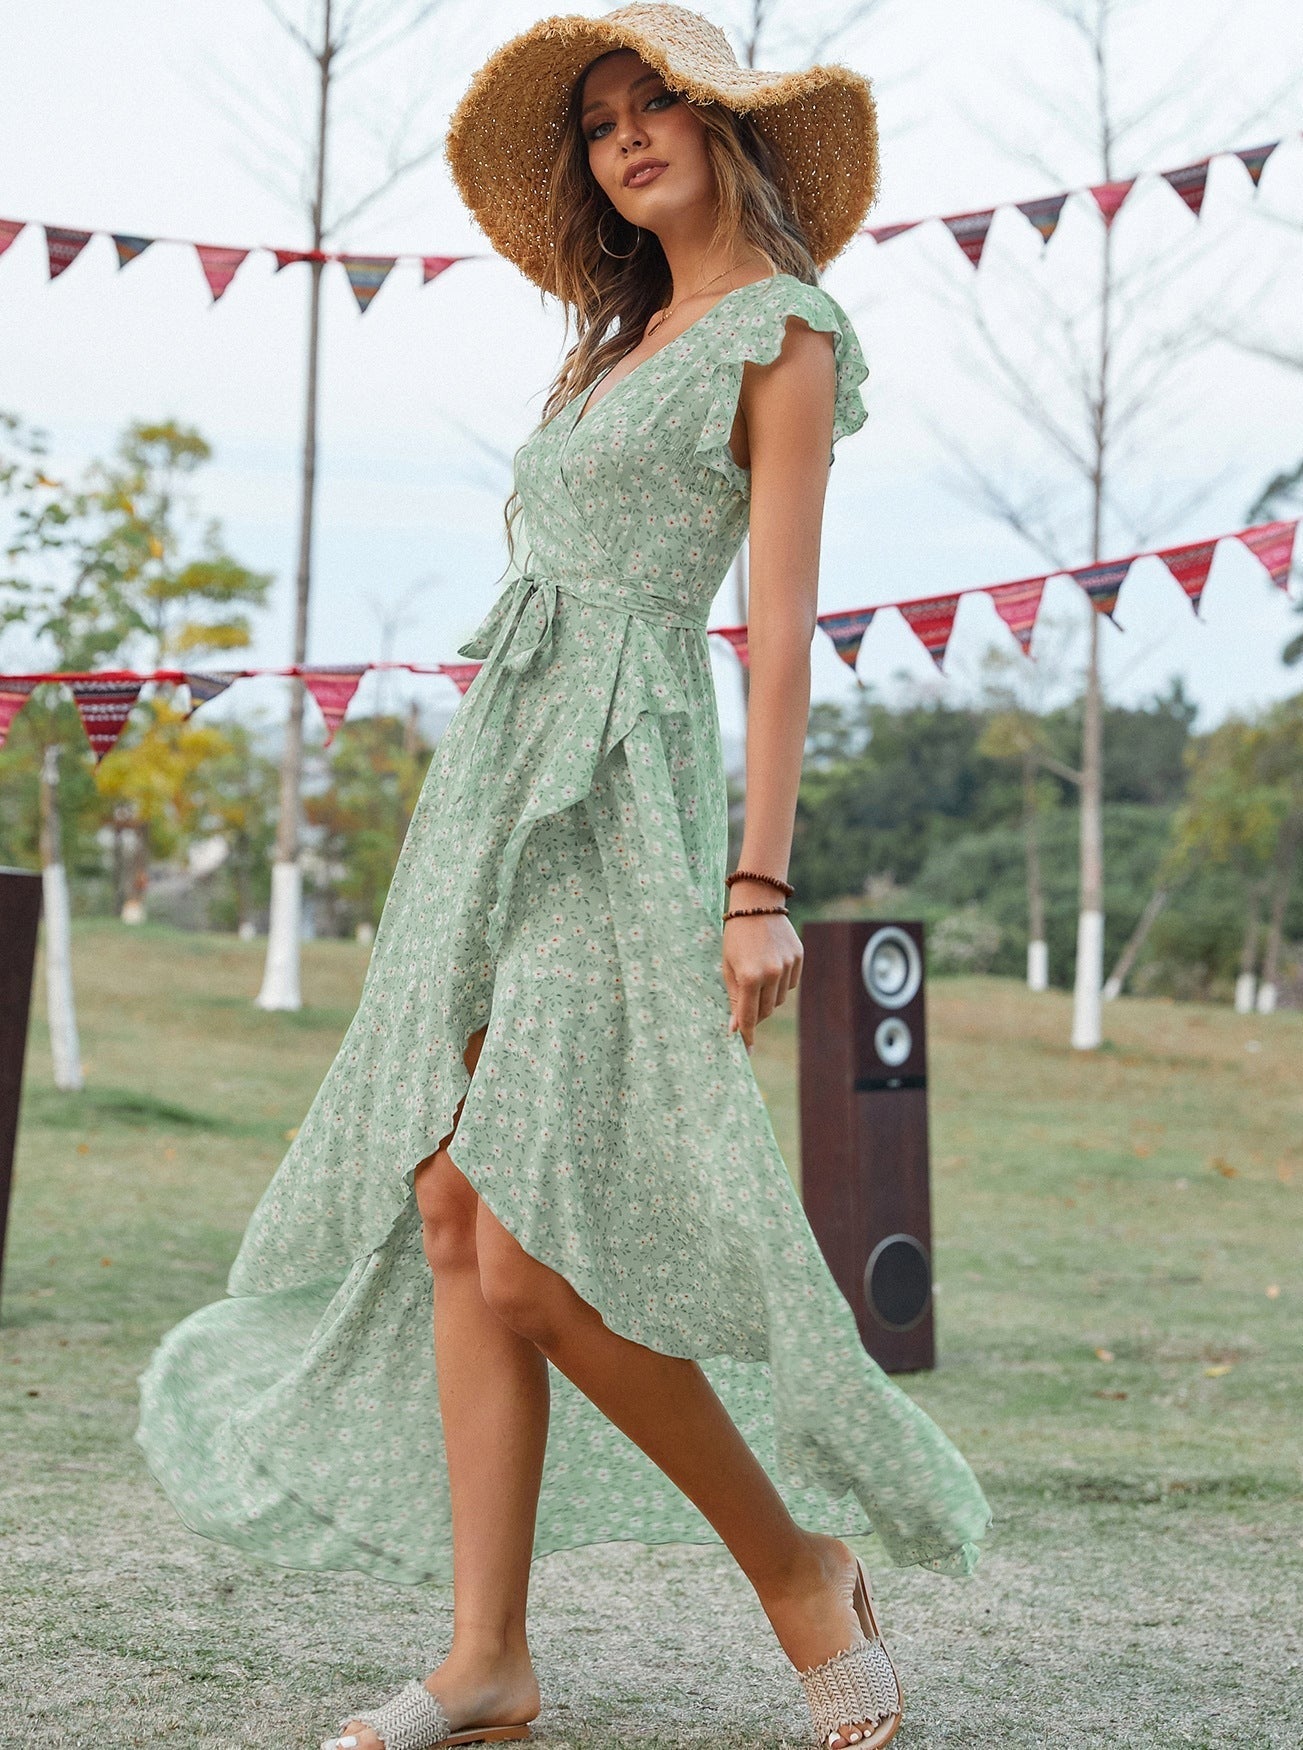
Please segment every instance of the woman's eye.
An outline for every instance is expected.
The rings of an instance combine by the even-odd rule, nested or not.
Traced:
[[[650,99],[646,106],[649,109],[659,105],[671,106],[678,101],[678,93],[667,90]],[[588,132],[586,137],[591,143],[601,138],[604,130],[613,124],[606,122],[602,122],[593,126]]]

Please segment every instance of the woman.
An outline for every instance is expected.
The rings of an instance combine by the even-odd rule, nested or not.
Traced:
[[[527,1736],[541,1704],[526,1641],[526,1589],[534,1556],[596,1540],[723,1541],[743,1569],[806,1690],[818,1743],[883,1745],[899,1727],[903,1701],[858,1558],[971,1573],[990,1514],[976,1478],[947,1437],[866,1355],[797,1200],[749,1065],[755,1029],[796,987],[802,950],[783,903],[805,729],[823,503],[832,444],[862,424],[865,367],[851,324],[815,276],[855,232],[875,194],[876,134],[869,84],[843,67],[775,75],[739,68],[721,33],[698,15],[663,3],[543,22],[497,51],[457,106],[447,150],[461,192],[495,245],[576,317],[579,334],[517,466],[509,539],[528,531],[527,563],[461,651],[483,663],[436,750],[389,892],[356,1019],[245,1236],[223,1300],[168,1332],[142,1380],[140,1444],[190,1526],[287,1566],[356,1568],[398,1583],[453,1577],[454,1640],[438,1669],[340,1727],[339,1750],[397,1750]],[[751,677],[746,826],[737,869],[725,880],[726,794],[704,626],[749,520]],[[433,1276],[434,1351],[420,1334]]]

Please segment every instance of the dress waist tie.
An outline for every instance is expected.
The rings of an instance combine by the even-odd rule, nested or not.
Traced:
[[[706,615],[685,613],[681,603],[665,594],[646,589],[641,585],[556,576],[530,569],[518,576],[507,606],[505,635],[500,647],[502,665],[513,670],[523,670],[551,640],[559,589],[568,592],[596,606],[640,617],[664,625],[705,631]]]

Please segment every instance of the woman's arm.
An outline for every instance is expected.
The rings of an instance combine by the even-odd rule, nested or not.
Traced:
[[[739,397],[751,473],[748,639],[750,679],[746,753],[745,827],[737,867],[787,879],[810,701],[810,649],[815,630],[822,521],[832,440],[835,379],[833,337],[792,318],[780,356],[768,365],[747,364]],[[756,1024],[770,1015],[798,982],[802,957],[801,942],[788,918],[771,915],[735,919],[723,927],[723,971],[733,1008],[730,1030],[740,1030],[749,1052]],[[761,882],[737,881],[729,889],[730,909],[781,903],[780,891]]]

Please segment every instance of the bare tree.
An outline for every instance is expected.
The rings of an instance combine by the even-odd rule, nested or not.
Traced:
[[[318,391],[321,348],[321,253],[327,244],[439,151],[443,136],[410,140],[420,103],[391,93],[382,125],[365,116],[360,123],[384,157],[383,170],[367,188],[334,206],[329,166],[332,142],[341,118],[341,87],[364,67],[402,47],[439,10],[443,0],[301,0],[296,17],[278,0],[264,0],[268,13],[299,54],[311,81],[313,119],[306,141],[301,123],[227,74],[242,140],[262,162],[263,179],[284,195],[286,169],[297,167],[300,182],[291,197],[305,212],[309,230],[307,349],[292,663],[302,665],[307,660],[318,439]],[[300,854],[305,696],[300,679],[290,680],[290,704],[281,765],[280,812],[273,868],[268,948],[257,1005],[265,1009],[299,1009],[302,876]]]
[[[1184,318],[1159,332],[1154,315],[1164,295],[1190,283],[1191,269],[1217,246],[1196,228],[1182,245],[1146,250],[1138,234],[1125,268],[1111,220],[1102,222],[1093,287],[1079,280],[1057,290],[1045,276],[1024,272],[1016,285],[1026,306],[996,332],[970,275],[967,300],[955,300],[939,278],[936,290],[982,342],[982,375],[1044,449],[1045,476],[1020,492],[1007,468],[969,451],[948,431],[936,435],[956,465],[956,488],[1029,542],[1049,570],[1060,571],[1154,544],[1155,533],[1204,500],[1216,483],[1204,481],[1183,500],[1160,488],[1146,504],[1135,499],[1132,485],[1162,423],[1173,424],[1183,405],[1195,416],[1190,384],[1176,374],[1210,337]],[[1070,29],[1081,54],[1075,62],[1064,57],[1064,94],[1047,91],[1022,68],[1017,73],[1019,89],[1031,96],[1089,157],[1091,186],[1118,183],[1123,153],[1138,154],[1141,141],[1160,164],[1196,117],[1214,114],[1221,63],[1207,38],[1195,45],[1164,88],[1123,109],[1111,53],[1119,19],[1138,10],[1136,0],[1038,0]],[[1080,767],[1079,910],[1071,1044],[1079,1050],[1095,1049],[1102,1041],[1104,874],[1102,823],[1103,705],[1100,656],[1101,612],[1088,611]],[[1034,145],[1002,147],[1063,188],[1074,183]],[[1212,67],[1205,94],[1197,94],[1191,74]],[[1175,136],[1164,133],[1166,112],[1180,103]]]

